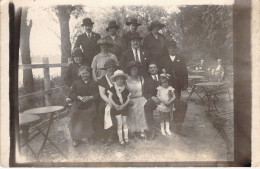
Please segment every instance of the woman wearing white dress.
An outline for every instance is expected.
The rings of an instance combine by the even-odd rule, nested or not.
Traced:
[[[142,68],[140,63],[135,61],[131,61],[127,66],[127,72],[130,76],[128,80],[125,82],[127,82],[127,86],[131,94],[130,101],[131,99],[131,106],[129,107],[128,120],[129,132],[133,134],[133,133],[137,133],[142,139],[145,139],[145,135],[144,131],[148,128],[147,124],[144,110],[144,106],[147,100],[143,97],[142,92],[143,84],[144,80],[142,76],[140,75],[141,69]]]

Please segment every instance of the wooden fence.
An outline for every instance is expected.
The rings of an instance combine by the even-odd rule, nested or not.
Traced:
[[[67,87],[65,86],[66,85],[53,88],[51,88],[51,86],[50,73],[49,68],[62,67],[67,67],[68,65],[68,63],[50,64],[49,63],[49,59],[46,57],[42,58],[43,64],[35,64],[19,65],[19,69],[25,70],[28,69],[37,69],[42,68],[44,72],[44,89],[43,91],[39,91],[32,93],[20,96],[19,95],[19,99],[23,99],[27,97],[29,97],[35,95],[44,95],[45,97],[45,105],[47,106],[51,106],[50,97],[51,97],[51,93],[56,90]]]

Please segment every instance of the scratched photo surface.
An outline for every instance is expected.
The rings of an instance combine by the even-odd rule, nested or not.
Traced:
[[[194,162],[234,161],[234,120],[233,97],[233,9],[232,4],[200,5],[177,4],[167,5],[97,5],[93,6],[80,5],[52,5],[48,6],[34,5],[22,6],[19,57],[18,82],[19,120],[19,137],[15,159],[17,163],[60,162]]]

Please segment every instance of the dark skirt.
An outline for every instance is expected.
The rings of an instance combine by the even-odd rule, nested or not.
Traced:
[[[79,140],[83,138],[92,138],[94,133],[93,124],[94,124],[94,120],[96,116],[97,111],[96,106],[94,102],[91,101],[83,107],[80,106],[79,102],[77,102],[72,105],[71,112],[72,113],[70,121],[70,125],[69,127],[71,136],[73,140]]]
[[[116,116],[121,114],[123,116],[127,116],[128,114],[128,107],[127,107],[122,110],[117,111],[115,108],[113,108],[111,109],[111,113]]]

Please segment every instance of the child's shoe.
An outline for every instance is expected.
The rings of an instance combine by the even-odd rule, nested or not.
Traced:
[[[171,131],[166,129],[166,131],[165,129],[166,134],[171,136],[172,135]]]
[[[161,133],[164,137],[166,135],[165,130],[161,130]]]

